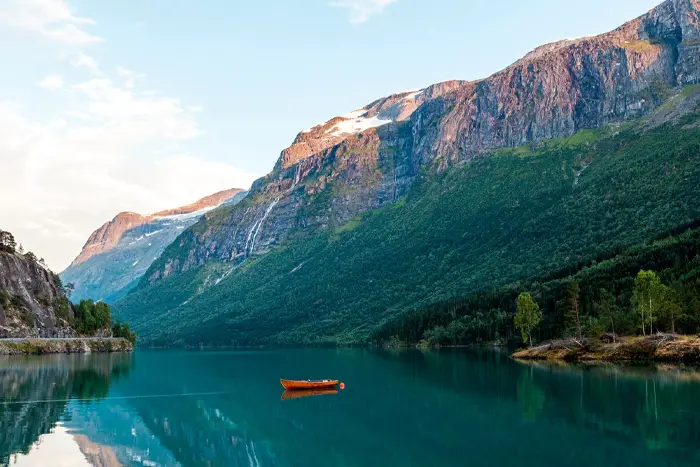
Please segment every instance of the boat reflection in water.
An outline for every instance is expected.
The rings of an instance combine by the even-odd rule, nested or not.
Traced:
[[[297,390],[285,390],[280,398],[283,400],[300,398],[314,396],[338,394],[338,390],[334,388],[328,388],[324,389],[319,389]]]

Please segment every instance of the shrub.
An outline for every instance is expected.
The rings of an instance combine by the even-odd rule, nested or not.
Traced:
[[[11,299],[11,298],[9,293],[5,291],[0,291],[0,305],[4,308],[10,307],[9,306]]]
[[[96,303],[92,300],[81,300],[76,309],[76,314],[74,322],[74,327],[79,334],[92,334],[96,331],[111,326],[111,314],[110,307],[101,301]]]
[[[137,343],[136,342],[136,336],[135,332],[131,330],[128,323],[121,324],[118,320],[112,327],[113,338],[114,337],[124,338],[128,340],[133,344]]]
[[[57,317],[62,319],[66,321],[70,321],[70,307],[69,302],[64,296],[55,298],[53,306]]]
[[[31,311],[25,308],[24,307],[21,311],[20,316],[21,320],[30,327],[35,327],[36,325],[36,320],[34,316]]]

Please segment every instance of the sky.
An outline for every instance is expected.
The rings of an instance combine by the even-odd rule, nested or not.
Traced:
[[[451,79],[481,79],[512,63],[536,46],[557,40],[597,34],[608,31],[656,6],[657,0],[275,0],[0,0],[0,228],[11,232],[56,271],[62,271],[78,253],[91,232],[123,210],[146,214],[189,203],[219,190],[236,187],[247,188],[253,180],[271,170],[280,153],[300,131],[360,107],[380,97]]]

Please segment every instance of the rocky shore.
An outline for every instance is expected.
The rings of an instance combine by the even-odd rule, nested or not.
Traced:
[[[126,339],[122,338],[99,338],[53,338],[43,339],[39,338],[15,339],[0,339],[0,355],[43,354],[72,353],[88,353],[129,352],[133,351],[133,344]]]
[[[586,339],[579,341],[575,339],[559,340],[542,345],[516,351],[512,356],[517,359],[530,360],[594,361],[658,362],[700,365],[700,336],[683,336],[667,334],[657,334],[652,336],[636,337],[620,337],[611,342],[590,341]]]

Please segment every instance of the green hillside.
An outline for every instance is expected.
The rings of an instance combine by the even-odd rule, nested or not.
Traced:
[[[426,169],[407,197],[387,208],[375,210],[341,228],[290,242],[234,271],[213,287],[211,277],[221,277],[224,265],[211,264],[132,292],[115,305],[117,317],[131,322],[142,341],[154,344],[219,344],[362,342],[374,338],[403,315],[479,291],[566,271],[575,272],[597,260],[609,258],[628,247],[645,242],[700,217],[700,131],[697,114],[677,124],[645,132],[632,128],[607,128],[598,132],[584,131],[564,140],[555,140],[533,147],[509,149],[459,164],[439,173]]]

